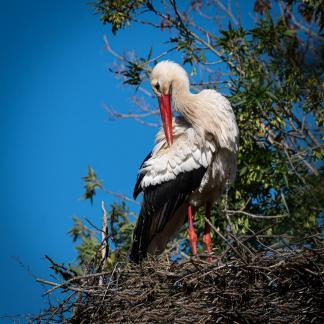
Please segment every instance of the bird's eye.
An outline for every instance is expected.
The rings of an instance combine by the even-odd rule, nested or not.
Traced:
[[[156,89],[159,93],[160,89],[160,84],[157,82],[155,86]]]

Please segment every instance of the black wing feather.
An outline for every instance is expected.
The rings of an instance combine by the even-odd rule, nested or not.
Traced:
[[[137,177],[136,183],[134,188],[133,195],[134,199],[136,199],[139,194],[142,190],[141,186],[141,182],[145,174],[143,173],[139,173]],[[146,157],[142,163],[139,169],[140,171],[146,161],[152,156],[152,152],[150,152]]]
[[[184,202],[188,195],[198,188],[207,168],[202,167],[188,172],[180,173],[175,179],[164,183],[148,187],[144,189],[144,199],[143,204],[134,232],[134,238],[130,258],[134,262],[139,263],[142,259],[146,257],[148,247],[155,235],[163,230],[169,220]]]

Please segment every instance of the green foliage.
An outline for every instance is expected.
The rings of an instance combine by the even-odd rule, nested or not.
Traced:
[[[147,58],[141,58],[135,61],[127,61],[126,69],[120,73],[127,79],[123,83],[128,84],[135,86],[139,86],[142,82],[143,78],[148,76],[144,68],[146,64],[146,62],[150,60],[152,53],[152,49],[148,54]]]
[[[101,180],[99,180],[97,179],[95,171],[89,166],[88,169],[88,173],[87,175],[83,177],[84,183],[84,187],[85,191],[82,197],[83,201],[84,200],[90,199],[91,203],[93,203],[93,198],[96,193],[96,189],[98,189],[102,188]]]
[[[111,239],[116,248],[120,249],[123,252],[127,253],[129,250],[132,242],[132,238],[134,227],[134,222],[131,222],[130,217],[131,214],[129,210],[124,201],[120,203],[111,205],[110,222]]]
[[[319,29],[321,32],[324,26],[324,9],[323,11],[324,2],[321,0],[303,0],[299,7],[299,10],[301,14],[306,21],[311,22],[314,16],[315,21],[319,24]]]
[[[142,0],[130,0],[132,1],[126,0],[100,0],[95,3],[95,8],[98,13],[101,14],[101,20],[104,24],[109,23],[112,27],[112,31],[114,34],[120,29],[126,26],[130,21],[132,17],[131,16],[137,9],[141,8],[146,1]]]
[[[82,267],[90,264],[98,257],[99,245],[100,244],[95,234],[94,230],[88,227],[77,217],[73,217],[73,227],[70,229],[69,234],[72,238],[74,242],[79,241],[80,243],[76,247],[78,264]]]
[[[305,179],[310,171],[307,165],[302,163],[307,159],[311,161],[322,156],[310,148],[309,141],[314,140],[316,145],[317,139],[313,139],[303,142],[296,142],[291,146],[287,145],[286,132],[294,132],[295,122],[300,128],[301,124],[294,114],[294,109],[306,117],[309,112],[315,115],[322,109],[323,93],[320,88],[322,76],[323,60],[316,63],[316,68],[309,64],[304,54],[305,48],[297,42],[296,30],[293,34],[288,26],[280,18],[275,22],[270,15],[265,15],[251,31],[243,32],[241,27],[234,29],[230,27],[228,31],[223,31],[218,43],[226,53],[231,53],[236,66],[239,66],[242,73],[232,81],[231,100],[236,108],[241,136],[238,164],[239,175],[235,185],[235,197],[231,199],[231,207],[236,208],[245,201],[251,202],[246,206],[250,212],[257,214],[283,214],[289,205],[290,216],[283,227],[280,221],[272,227],[276,233],[287,231],[296,233],[314,226],[316,217],[307,203],[310,192],[319,205],[323,207],[323,195],[316,197],[318,193],[309,184],[305,184]],[[290,155],[298,155],[302,150],[304,159],[299,161],[294,169],[291,165],[297,160]],[[303,205],[297,203],[296,196]]]
[[[102,232],[101,225],[93,224],[88,220],[84,219],[88,222],[88,226],[79,217],[73,217],[73,225],[68,234],[72,237],[73,242],[78,243],[75,247],[77,254],[77,262],[73,266],[69,266],[68,270],[80,274],[86,272],[97,271],[103,268],[108,270],[122,256],[125,258],[129,251],[132,240],[132,235],[134,228],[134,222],[131,221],[132,215],[124,201],[117,203],[113,203],[107,213],[108,223],[107,222],[108,237],[102,243]],[[106,244],[108,250],[107,259],[103,262],[101,251]]]

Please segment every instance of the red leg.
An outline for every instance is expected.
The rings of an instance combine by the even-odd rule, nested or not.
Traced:
[[[189,204],[188,210],[188,214],[189,230],[189,237],[192,253],[194,255],[198,254],[197,253],[197,236],[194,230],[193,224],[192,213],[192,208]]]
[[[203,237],[203,241],[206,246],[206,252],[209,254],[213,253],[212,252],[212,242],[210,232],[210,226],[208,222],[206,220],[205,224],[205,228]],[[212,204],[208,203],[206,205],[206,217],[210,222],[211,214],[211,205]],[[212,261],[212,259],[210,255],[208,257],[208,262],[211,263]]]

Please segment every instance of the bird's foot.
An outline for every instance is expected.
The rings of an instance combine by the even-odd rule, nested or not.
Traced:
[[[209,232],[205,234],[204,234],[202,239],[204,243],[206,246],[206,251],[209,255],[208,258],[208,262],[210,263],[212,262],[212,258],[210,254],[212,253],[212,242],[210,233]]]
[[[193,256],[194,255],[198,254],[197,253],[197,235],[194,230],[190,230],[189,228],[189,236],[190,244]]]

